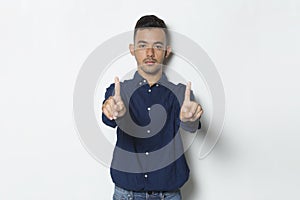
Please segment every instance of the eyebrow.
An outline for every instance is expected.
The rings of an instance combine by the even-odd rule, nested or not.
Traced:
[[[138,43],[148,43],[148,42],[143,40],[140,40],[136,43],[140,44]],[[157,41],[159,42],[154,42],[154,44],[158,44],[165,45],[163,44],[165,43],[161,42]]]

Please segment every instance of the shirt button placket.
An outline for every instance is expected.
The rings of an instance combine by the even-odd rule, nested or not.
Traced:
[[[148,178],[148,174],[144,174],[144,178],[147,179]],[[148,93],[151,93],[152,91],[150,87],[148,90]],[[149,152],[145,152],[145,155],[148,156],[149,154]],[[148,129],[147,132],[149,135],[151,131]],[[149,107],[146,109],[149,111],[152,109]],[[146,80],[143,81],[146,83]]]

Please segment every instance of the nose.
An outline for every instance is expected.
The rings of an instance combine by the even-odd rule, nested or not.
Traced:
[[[154,49],[152,48],[147,48],[146,53],[148,58],[149,55],[149,57],[153,57],[154,55]]]

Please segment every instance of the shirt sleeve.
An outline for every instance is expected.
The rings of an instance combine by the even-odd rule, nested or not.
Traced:
[[[105,116],[103,112],[102,113],[102,119],[103,123],[111,127],[115,128],[117,125],[116,121],[114,120],[115,119],[111,120]],[[114,87],[114,83],[112,84],[106,89],[105,98],[103,102],[102,101],[102,105],[109,97],[113,95]]]
[[[185,130],[192,133],[196,132],[197,130],[201,128],[201,125],[200,118],[195,121],[193,122],[184,122],[180,121],[180,127]],[[190,97],[191,101],[194,101],[195,99],[193,92],[194,91],[191,91],[191,95]],[[185,87],[184,90],[185,92]]]

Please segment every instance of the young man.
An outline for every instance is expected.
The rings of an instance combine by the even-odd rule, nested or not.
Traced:
[[[193,101],[194,97],[191,91],[191,83],[189,82],[186,87],[182,84],[175,85],[169,81],[163,71],[163,64],[165,60],[171,54],[171,49],[168,43],[168,33],[164,21],[153,15],[147,15],[140,18],[135,26],[134,39],[134,43],[129,46],[130,52],[135,58],[137,62],[137,71],[132,79],[120,83],[118,77],[115,78],[115,83],[110,85],[107,89],[104,102],[102,108],[102,119],[105,124],[112,127],[118,126],[117,131],[117,141],[111,166],[111,175],[115,185],[114,200],[125,199],[154,199],[177,200],[181,200],[180,187],[188,180],[189,174],[189,169],[184,154],[181,139],[178,133],[180,127],[190,132],[194,132],[200,127],[200,123],[199,119],[203,111],[201,107],[197,102]]]

